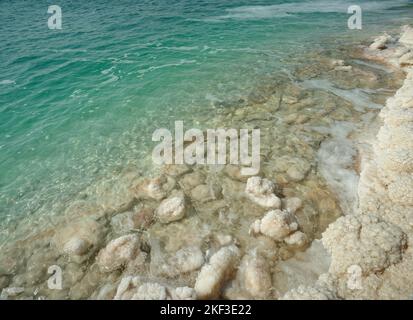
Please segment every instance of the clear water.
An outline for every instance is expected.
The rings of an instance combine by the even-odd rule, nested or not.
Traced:
[[[187,127],[204,125],[200,119],[212,118],[222,105],[216,102],[235,101],[247,95],[268,79],[276,78],[283,70],[293,68],[296,59],[317,49],[369,38],[384,30],[390,30],[413,20],[413,6],[411,1],[392,0],[386,1],[356,1],[363,8],[363,31],[347,30],[347,7],[355,1],[206,0],[110,1],[59,1],[63,14],[63,30],[51,30],[47,28],[47,6],[53,2],[2,0],[0,4],[0,221],[5,222],[68,201],[81,190],[102,178],[129,166],[149,170],[152,132],[159,127],[173,128],[174,120],[184,120]]]

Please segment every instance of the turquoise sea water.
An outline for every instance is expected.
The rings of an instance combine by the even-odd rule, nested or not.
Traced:
[[[251,92],[264,82],[293,67],[296,60],[313,50],[368,39],[382,31],[389,30],[413,21],[413,2],[399,0],[377,1],[227,0],[171,0],[69,1],[63,0],[58,3],[43,1],[0,0],[0,219],[4,222],[22,215],[27,215],[58,202],[63,203],[85,187],[128,166],[142,168],[150,165],[151,139],[152,132],[159,127],[173,128],[174,120],[184,120],[186,127],[202,125],[202,119],[212,116],[229,101],[236,101]],[[352,4],[359,4],[363,10],[363,30],[357,31],[347,29],[347,7]],[[49,30],[47,26],[47,6],[57,3],[63,11],[63,30]]]

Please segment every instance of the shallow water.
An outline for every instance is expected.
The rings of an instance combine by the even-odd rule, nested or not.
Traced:
[[[97,249],[117,236],[111,221],[113,215],[158,205],[153,202],[132,203],[130,188],[140,177],[158,171],[151,163],[152,132],[159,127],[173,128],[174,120],[184,120],[185,127],[213,128],[217,127],[250,128],[258,126],[262,133],[262,175],[276,182],[278,195],[283,198],[298,197],[304,201],[304,208],[297,214],[301,229],[312,239],[317,238],[328,224],[349,208],[346,204],[355,202],[351,191],[357,178],[351,165],[354,161],[354,148],[346,135],[339,130],[349,122],[355,131],[366,115],[374,116],[386,97],[397,87],[400,76],[391,74],[382,66],[374,68],[369,61],[359,64],[356,83],[353,76],[324,69],[329,57],[344,59],[356,68],[359,57],[351,56],[353,46],[384,30],[390,31],[409,21],[413,11],[406,1],[363,1],[364,32],[348,30],[346,9],[351,2],[335,1],[259,1],[209,1],[141,2],[123,1],[115,4],[99,1],[94,3],[70,2],[61,4],[63,12],[63,31],[47,30],[46,8],[35,2],[28,8],[23,0],[1,3],[7,9],[1,11],[0,62],[3,71],[0,80],[0,164],[0,194],[1,240],[16,263],[11,274],[1,275],[4,283],[28,287],[28,296],[44,279],[44,265],[56,263],[75,270],[79,277],[97,277],[96,284],[86,288],[77,288],[63,291],[58,297],[89,297],[105,278],[93,271],[93,253],[80,270],[71,260],[49,248],[54,231],[80,217],[90,216],[106,227]],[[192,211],[182,223],[167,225],[155,224],[144,232],[161,243],[166,256],[190,244],[200,246],[204,252],[219,246],[217,236],[230,234],[243,250],[268,245],[262,239],[252,240],[247,233],[250,223],[265,212],[241,198],[246,183],[229,178],[218,168],[195,168],[211,183],[222,187],[222,198],[210,205],[194,202]],[[284,260],[294,255],[294,251],[281,246],[275,251]],[[292,167],[305,177],[298,179],[287,169]],[[184,283],[192,283],[194,274],[179,280]],[[293,102],[279,103],[281,96],[290,98]],[[343,196],[340,207],[334,190]],[[17,249],[23,251],[20,258],[15,257]],[[52,293],[44,291],[45,296],[54,297]],[[118,274],[111,279],[116,284]]]
[[[269,78],[277,78],[282,69],[291,69],[303,53],[345,41],[354,41],[376,33],[384,26],[398,25],[411,14],[411,7],[406,7],[406,1],[382,1],[378,4],[365,0],[364,28],[362,33],[346,30],[347,3],[340,1],[303,1],[299,2],[249,1],[180,1],[170,2],[124,1],[115,4],[102,1],[92,3],[62,2],[63,28],[60,32],[47,29],[46,7],[35,1],[29,5],[26,1],[2,2],[0,41],[1,45],[0,62],[1,69],[0,104],[1,127],[0,144],[0,212],[3,220],[34,213],[42,207],[61,201],[66,201],[88,185],[126,166],[148,169],[151,165],[147,155],[152,148],[151,133],[158,127],[171,128],[175,119],[183,119],[188,127],[196,126],[201,117],[216,113],[220,102],[236,101],[254,91],[258,85]]]

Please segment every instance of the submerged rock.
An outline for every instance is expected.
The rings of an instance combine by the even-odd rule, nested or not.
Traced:
[[[155,214],[157,218],[160,222],[165,224],[180,220],[185,216],[185,198],[183,192],[179,192],[174,195],[162,201],[158,208],[156,209]]]
[[[260,206],[267,208],[273,208],[277,209],[281,207],[281,201],[274,193],[275,184],[268,179],[264,179],[260,177],[256,176],[257,177],[252,177],[248,179],[245,191],[246,194],[249,199]]]
[[[239,259],[239,250],[236,246],[232,245],[231,246],[223,247],[211,257],[208,263],[204,265],[198,275],[194,288],[199,299],[209,299],[218,298],[220,295],[220,291],[225,282],[232,276],[236,267],[237,260]]]
[[[123,267],[130,261],[135,258],[139,251],[139,237],[136,235],[126,235],[110,241],[106,247],[100,251],[97,257],[97,262],[102,271],[106,272],[110,272],[118,269]]]
[[[185,193],[188,193],[197,186],[205,183],[205,175],[198,171],[196,171],[184,175],[179,181],[179,186],[183,189]]]
[[[85,240],[81,238],[76,237],[72,237],[64,246],[63,251],[68,254],[71,255],[77,255],[79,256],[85,254],[88,250],[91,244]]]
[[[3,289],[0,296],[1,299],[13,298],[25,292],[25,288],[21,287],[10,287]]]
[[[370,49],[377,50],[382,50],[387,48],[387,44],[391,41],[393,40],[391,36],[386,33],[385,34],[380,36],[376,38],[372,44],[370,45]]]
[[[132,296],[132,300],[166,300],[167,296],[167,294],[166,287],[161,285],[157,283],[147,283],[143,284],[138,288],[136,293]]]
[[[102,225],[93,219],[89,218],[85,218],[74,222],[62,228],[57,230],[55,235],[52,240],[58,251],[58,252],[69,255],[69,256],[78,260],[83,261],[86,257],[82,258],[79,256],[84,256],[88,253],[90,253],[97,248],[102,240],[103,234],[103,229]]]
[[[284,209],[288,210],[290,213],[295,214],[302,206],[302,200],[296,197],[291,197],[293,198],[288,198],[283,201],[283,205]]]
[[[269,265],[263,256],[259,254],[255,251],[248,254],[242,259],[239,270],[241,281],[243,287],[253,298],[262,299],[268,298],[271,292],[272,284],[270,269]]]
[[[250,233],[254,234],[258,234],[260,233],[269,237],[277,241],[280,241],[298,229],[298,223],[296,219],[295,215],[288,211],[284,210],[272,210],[267,213],[261,220],[256,220],[252,225],[250,229]]]
[[[186,247],[179,250],[170,258],[168,260],[166,264],[162,265],[161,269],[161,273],[168,276],[172,277],[197,270],[204,264],[204,257],[202,252],[200,248],[195,246],[189,246],[191,247]]]
[[[221,191],[222,191],[220,186],[212,184],[210,185],[204,184],[202,184],[197,186],[191,190],[190,195],[191,199],[198,202],[203,203],[215,200],[221,198]]]
[[[115,216],[111,219],[111,226],[116,234],[123,234],[128,233],[134,230],[142,228],[147,228],[152,222],[154,213],[152,209],[148,208],[143,208],[135,212],[132,211],[119,214]]]
[[[173,184],[173,181],[168,181],[168,179],[163,176],[158,178],[150,179],[146,179],[136,186],[134,190],[136,198],[141,199],[150,199],[159,201],[166,197],[168,192],[171,188],[170,184]]]
[[[284,241],[286,244],[295,248],[303,248],[308,242],[308,238],[305,233],[304,233],[300,231],[297,231],[292,234],[288,236],[284,239]]]
[[[172,293],[172,297],[170,297],[174,300],[194,300],[197,298],[196,293],[194,289],[189,287],[177,287]]]

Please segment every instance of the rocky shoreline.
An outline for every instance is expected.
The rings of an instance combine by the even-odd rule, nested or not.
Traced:
[[[158,177],[148,177],[133,170],[125,170],[121,175],[85,190],[61,212],[36,219],[27,219],[14,226],[15,239],[4,244],[0,253],[0,287],[4,299],[297,299],[407,298],[412,292],[412,176],[411,107],[413,73],[411,69],[412,30],[406,26],[400,39],[385,35],[377,39],[370,48],[341,53],[340,59],[324,53],[313,55],[292,73],[263,86],[243,99],[227,105],[207,123],[212,127],[250,128],[259,127],[261,131],[261,170],[258,176],[244,177],[239,166],[199,166],[171,165],[160,168]],[[372,148],[357,142],[374,120],[378,110],[400,85],[405,71],[408,75],[403,86],[381,111],[384,123]],[[50,265],[62,268],[63,287],[56,291],[47,286]],[[350,273],[353,285],[348,286]],[[356,212],[351,211],[358,201]]]
[[[407,74],[403,85],[392,98],[388,99],[386,105],[380,112],[380,116],[382,124],[375,139],[370,139],[370,145],[362,151],[360,180],[358,187],[359,206],[356,212],[340,218],[328,227],[322,238],[323,243],[331,255],[331,264],[327,273],[321,275],[315,286],[309,287],[302,286],[287,293],[283,299],[411,299],[413,291],[413,148],[412,140],[413,134],[413,29],[408,26],[404,26],[400,37],[396,38],[386,34],[376,39],[366,51],[368,57],[404,70]]]

